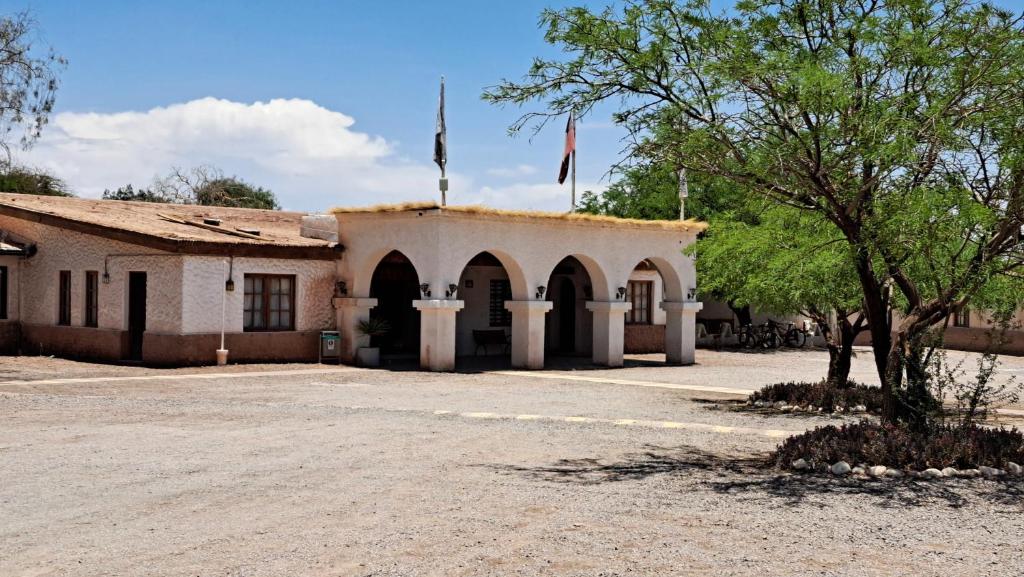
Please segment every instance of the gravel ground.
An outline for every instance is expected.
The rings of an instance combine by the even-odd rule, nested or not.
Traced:
[[[450,576],[491,575],[1010,575],[1024,567],[1024,485],[980,480],[864,482],[782,474],[763,466],[764,456],[779,440],[763,432],[800,430],[834,419],[736,413],[699,392],[488,373],[447,375],[359,370],[296,374],[292,366],[277,374],[216,379],[211,369],[194,378],[185,373],[49,363],[48,367],[3,368],[9,374],[110,376],[99,382],[0,385],[0,575],[261,576],[298,575]],[[609,374],[661,382],[680,381],[685,368],[639,367]],[[152,380],[124,380],[142,374],[168,377]]]

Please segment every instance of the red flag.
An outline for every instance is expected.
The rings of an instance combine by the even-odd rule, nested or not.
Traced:
[[[573,112],[570,113],[566,128],[566,136],[564,154],[559,173],[558,182],[560,184],[564,183],[569,171],[571,157],[574,153],[576,144],[575,139],[575,122]]]

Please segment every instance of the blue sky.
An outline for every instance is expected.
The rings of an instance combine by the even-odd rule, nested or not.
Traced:
[[[554,183],[563,143],[562,122],[554,123],[537,137],[507,137],[506,129],[520,111],[493,107],[480,100],[481,90],[505,77],[520,78],[535,55],[554,56],[537,26],[539,11],[568,2],[528,0],[495,2],[303,1],[140,1],[0,0],[1,13],[30,9],[41,27],[39,43],[50,45],[70,60],[58,95],[56,113],[42,140],[19,160],[51,170],[66,179],[81,196],[92,196],[127,183],[144,187],[171,168],[210,164],[275,191],[287,209],[318,210],[333,206],[435,198],[437,171],[431,160],[439,76],[446,75],[451,202],[556,210],[568,209],[568,189]],[[610,108],[582,122],[578,128],[578,190],[603,188],[605,172],[619,157],[621,131],[610,124]],[[1024,0],[1002,1],[1002,5],[1020,11]]]
[[[520,77],[534,55],[552,54],[537,26],[539,11],[560,2],[175,2],[1,0],[4,13],[29,8],[41,26],[41,40],[69,59],[57,100],[57,118],[27,161],[65,175],[81,196],[93,196],[128,179],[139,186],[166,172],[170,166],[212,162],[228,172],[273,188],[289,208],[312,210],[332,205],[429,198],[436,195],[436,167],[430,162],[439,77],[446,75],[452,201],[562,210],[568,206],[568,190],[560,191],[555,182],[563,139],[562,126],[554,125],[533,139],[506,135],[517,110],[495,108],[479,99],[483,88],[505,77]],[[113,116],[100,126],[81,126],[91,119],[83,113],[114,115],[128,111],[143,112],[207,98],[247,105],[272,99],[305,99],[354,121],[346,130],[383,140],[388,151],[358,166],[310,177],[322,164],[297,169],[292,175],[283,161],[268,167],[257,157],[269,153],[265,145],[249,149],[244,141],[208,145],[183,137],[180,142],[140,142],[132,135],[135,148],[176,148],[156,155],[94,150],[75,156],[100,131],[109,137],[110,121],[124,129],[160,135],[165,127],[142,119],[118,123]],[[579,126],[579,189],[607,183],[598,181],[616,158],[621,144],[619,131],[611,126],[608,117],[591,119]],[[205,110],[179,111],[160,122],[199,122],[194,115],[208,120],[223,103],[208,103]],[[264,136],[251,127],[241,139],[280,138],[279,131]]]

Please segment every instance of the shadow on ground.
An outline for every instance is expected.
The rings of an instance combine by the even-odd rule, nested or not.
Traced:
[[[644,480],[657,475],[677,476],[692,486],[703,487],[710,491],[753,499],[770,498],[792,505],[829,506],[828,502],[818,497],[873,497],[886,507],[913,507],[938,504],[953,507],[963,507],[978,499],[1004,505],[1024,506],[1024,481],[991,481],[980,479],[956,479],[943,481],[895,480],[875,480],[849,477],[839,478],[823,474],[792,474],[776,469],[766,455],[748,456],[720,455],[685,446],[674,448],[647,446],[644,451],[626,455],[613,463],[597,458],[562,460],[546,466],[530,467],[507,465],[489,465],[496,471],[538,481],[587,485]]]

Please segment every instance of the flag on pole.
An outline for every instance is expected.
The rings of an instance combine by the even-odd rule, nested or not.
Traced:
[[[574,114],[571,110],[567,123],[566,130],[566,135],[564,152],[558,178],[558,183],[563,184],[567,177],[569,172],[571,158],[575,152],[576,141],[575,134],[575,123]]]
[[[444,174],[447,158],[446,135],[445,112],[445,103],[444,78],[442,75],[441,80],[439,102],[435,135],[434,150],[434,162],[440,167],[443,176]]]

